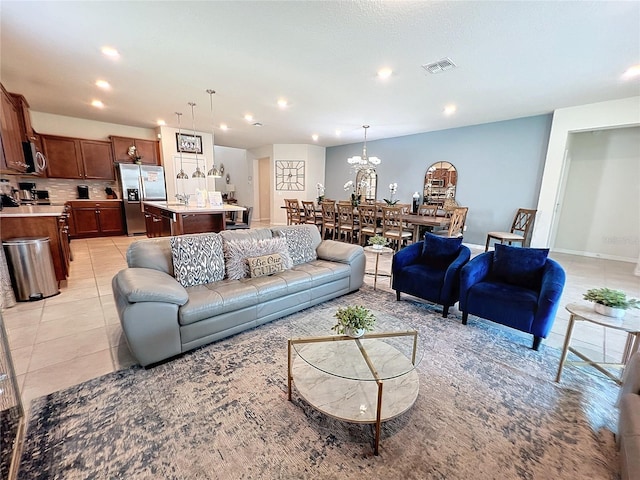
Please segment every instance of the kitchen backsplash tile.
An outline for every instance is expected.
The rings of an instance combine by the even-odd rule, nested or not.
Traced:
[[[119,183],[115,181],[77,180],[52,178],[26,177],[7,176],[1,178],[6,178],[14,188],[18,187],[18,182],[25,181],[35,182],[38,190],[49,190],[50,201],[55,204],[62,204],[68,201],[78,199],[77,185],[87,185],[89,188],[89,197],[93,200],[102,200],[107,198],[105,188],[111,187],[121,200],[122,194]]]

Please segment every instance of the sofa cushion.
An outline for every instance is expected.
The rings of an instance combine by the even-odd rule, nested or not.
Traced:
[[[253,239],[224,241],[224,256],[226,263],[227,278],[234,280],[238,280],[249,276],[249,271],[248,258],[279,253],[282,258],[283,269],[289,269],[292,265],[292,260],[289,254],[285,238],[269,238],[260,240]]]
[[[542,275],[548,254],[549,249],[514,247],[500,244],[496,244],[493,260],[492,269],[492,276],[495,280],[522,287],[534,290],[538,290],[541,283]]]
[[[222,244],[222,239],[218,234],[212,233],[184,235],[171,237],[170,241],[175,278],[185,287],[210,283],[224,279],[225,268]]]
[[[251,278],[254,278],[271,275],[284,270],[284,266],[282,256],[278,253],[271,254],[257,257],[250,257],[247,259]]]
[[[421,263],[436,269],[445,269],[457,258],[462,242],[462,237],[449,238],[439,236],[426,232],[424,239],[421,259]]]
[[[300,227],[295,228],[289,228],[277,230],[274,232],[280,237],[284,237],[292,260],[294,265],[298,265],[312,261],[317,259],[316,247],[314,244],[312,235],[308,228]]]

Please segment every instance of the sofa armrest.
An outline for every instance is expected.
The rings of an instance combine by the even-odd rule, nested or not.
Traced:
[[[442,288],[441,297],[442,299],[457,298],[459,293],[460,275],[461,270],[465,264],[466,265],[470,258],[470,249],[462,244],[461,246],[457,258],[450,264],[446,271],[444,281]]]
[[[546,338],[553,324],[556,312],[559,306],[566,278],[565,271],[558,263],[551,259],[547,259],[544,268],[540,291],[538,298],[538,305],[534,320],[531,329],[533,335]]]
[[[350,264],[358,257],[364,255],[364,251],[361,246],[332,240],[323,240],[317,248],[316,252],[319,259],[336,262]]]
[[[392,272],[395,274],[407,266],[416,262],[421,257],[423,248],[424,241],[420,241],[415,243],[411,244],[395,253],[392,260]]]
[[[146,302],[162,302],[183,305],[188,301],[188,294],[184,287],[174,278],[167,274],[154,269],[142,268],[127,268],[117,273],[113,280],[117,286],[118,290],[126,299],[129,303]]]
[[[484,280],[489,274],[491,270],[491,267],[494,251],[480,254],[469,261],[462,269],[460,275],[460,291],[459,306],[460,310],[465,311],[466,307],[466,300],[468,295],[468,291],[476,284]]]

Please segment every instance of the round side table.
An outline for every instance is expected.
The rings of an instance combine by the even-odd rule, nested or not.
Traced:
[[[376,290],[377,284],[378,268],[380,255],[383,254],[393,253],[395,251],[388,247],[383,247],[379,249],[372,246],[367,246],[363,248],[367,252],[374,253],[376,256],[375,268],[374,273],[374,290]]]

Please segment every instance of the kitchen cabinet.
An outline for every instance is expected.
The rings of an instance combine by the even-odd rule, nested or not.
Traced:
[[[110,142],[77,138],[48,135],[41,135],[41,141],[48,164],[47,173],[50,178],[86,179],[115,180],[115,171]]]
[[[22,127],[23,121],[21,118],[22,114],[12,95],[6,91],[0,83],[1,96],[0,121],[0,131],[2,151],[0,170],[9,173],[24,173],[27,169],[22,146],[23,136]]]
[[[152,238],[167,236],[172,235],[171,227],[172,219],[172,213],[166,210],[161,209],[154,206],[144,205],[144,212],[147,236],[147,237]]]
[[[120,235],[124,235],[124,219],[122,209],[122,202],[118,200],[116,201],[73,201],[69,202],[71,209],[71,215],[73,227],[70,231],[72,238],[83,238],[105,236]]]
[[[128,154],[129,148],[134,145],[140,158],[140,164],[151,165],[160,165],[159,143],[158,141],[115,136],[110,136],[113,155],[116,162],[125,163],[132,163],[132,159]]]

